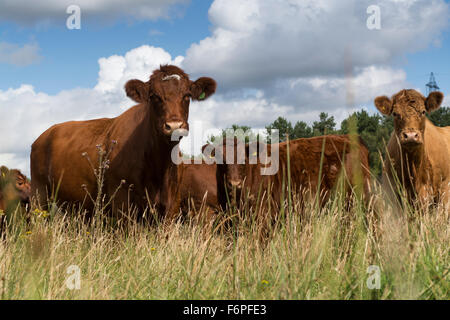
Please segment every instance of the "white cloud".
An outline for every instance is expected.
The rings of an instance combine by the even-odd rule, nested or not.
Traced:
[[[171,55],[163,49],[145,45],[131,50],[123,56],[114,55],[107,58],[100,58],[98,62],[100,67],[98,83],[95,88],[101,92],[116,92],[121,91],[126,81],[130,80],[132,78],[136,78],[147,81],[152,71],[160,67],[160,64],[171,64],[178,65],[183,61],[183,57],[179,56],[174,59],[172,59]]]
[[[377,2],[381,9],[381,30],[369,30],[366,26],[367,14],[365,9],[374,2],[370,0],[359,1],[351,0],[333,1],[319,0],[289,0],[285,1],[269,0],[215,0],[209,11],[209,17],[212,24],[212,35],[192,45],[187,52],[183,65],[192,72],[204,72],[214,75],[225,90],[243,87],[261,88],[278,79],[319,76],[344,76],[348,68],[360,69],[373,65],[383,66],[391,64],[393,59],[426,47],[439,37],[440,32],[447,26],[449,18],[449,5],[442,0],[405,0],[401,1],[381,0]]]
[[[13,21],[22,24],[36,23],[41,24],[64,21],[68,16],[66,10],[69,5],[76,4],[81,8],[82,19],[86,18],[89,19],[112,20],[123,17],[127,17],[140,20],[155,20],[159,18],[168,18],[173,14],[172,10],[175,5],[180,4],[186,4],[190,0],[130,0],[126,1],[118,0],[80,0],[76,1],[70,0],[42,0],[38,1],[18,0],[0,0],[0,20]]]
[[[19,66],[24,66],[40,61],[42,57],[38,53],[40,49],[38,45],[35,43],[24,44],[23,47],[17,44],[5,42],[0,42],[0,63],[4,63],[11,64]]]
[[[298,112],[314,109],[329,112],[348,106],[359,106],[372,103],[374,97],[380,94],[384,94],[389,95],[397,92],[407,86],[406,74],[403,70],[386,67],[369,66],[357,71],[356,75],[351,77],[329,76],[302,77],[276,81],[275,84],[266,90],[267,95],[270,96],[272,101],[285,104],[292,104]]]

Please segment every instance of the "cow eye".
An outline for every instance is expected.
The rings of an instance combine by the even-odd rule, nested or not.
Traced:
[[[399,115],[397,112],[393,112],[393,116],[396,117],[400,116]]]
[[[152,94],[151,97],[152,101],[156,103],[161,103],[162,101],[162,100],[158,95],[154,94]]]
[[[424,109],[422,112],[422,115],[425,115],[426,113],[426,111]]]

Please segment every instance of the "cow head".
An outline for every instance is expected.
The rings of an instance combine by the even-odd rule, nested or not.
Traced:
[[[23,204],[29,204],[30,200],[31,192],[31,185],[29,181],[19,170],[13,169],[10,170],[3,166],[0,168],[1,174],[0,178],[1,182],[1,188],[4,195],[9,201],[14,201],[19,200]]]
[[[214,157],[217,165],[218,174],[223,178],[228,191],[231,191],[235,188],[241,190],[248,173],[247,169],[249,164],[257,164],[260,155],[259,150],[260,146],[257,142],[245,143],[235,137],[231,139],[224,138],[220,144],[214,146],[212,145],[206,145],[202,147],[203,154],[207,157]]]
[[[394,124],[395,132],[403,148],[407,150],[415,149],[423,144],[425,125],[426,113],[431,112],[439,108],[443,100],[443,94],[440,92],[431,92],[426,99],[422,94],[412,89],[407,90],[403,90],[396,94],[391,99],[386,96],[380,96],[375,99],[375,105],[380,112],[385,115],[390,115],[394,116]]]
[[[148,82],[143,82],[139,80],[131,80],[126,83],[125,88],[127,96],[139,103],[148,105],[152,112],[152,115],[157,122],[157,129],[163,135],[169,138],[175,130],[186,133],[189,129],[188,123],[189,105],[191,100],[205,100],[215,92],[216,88],[216,82],[212,78],[202,77],[195,81],[191,81],[186,73],[178,67],[171,65],[165,65],[154,71]]]

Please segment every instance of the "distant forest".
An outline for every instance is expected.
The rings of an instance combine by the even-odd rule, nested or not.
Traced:
[[[269,136],[272,129],[279,129],[280,140],[284,140],[288,133],[290,139],[306,138],[328,134],[349,134],[352,124],[356,124],[358,134],[362,137],[369,150],[369,161],[372,173],[377,177],[381,177],[382,167],[382,162],[380,154],[384,157],[385,151],[385,146],[389,139],[393,128],[393,117],[385,117],[377,113],[370,116],[366,110],[362,110],[354,113],[341,122],[340,129],[336,129],[336,122],[333,116],[330,116],[324,112],[320,113],[318,121],[314,121],[311,127],[306,122],[298,121],[293,125],[290,121],[283,117],[279,117],[272,123],[266,126],[266,131]],[[450,126],[450,107],[442,107],[432,113],[428,114],[428,118],[437,126]],[[232,125],[231,130],[242,129],[244,132],[252,128],[248,126],[238,125]],[[245,138],[247,141],[256,139],[257,135],[251,136]],[[219,137],[213,136],[209,138],[209,142],[213,142]],[[225,135],[227,129],[224,129],[222,135]]]

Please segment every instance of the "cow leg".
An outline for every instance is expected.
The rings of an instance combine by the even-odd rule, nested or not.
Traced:
[[[450,181],[445,181],[447,182],[444,182],[442,187],[441,190],[443,190],[441,200],[442,201],[445,212],[446,212],[450,211]]]

